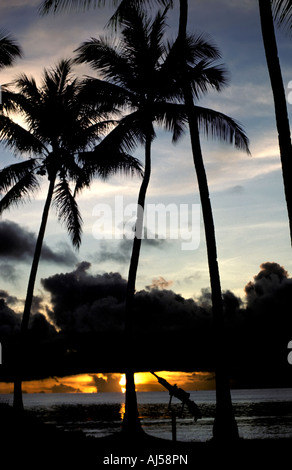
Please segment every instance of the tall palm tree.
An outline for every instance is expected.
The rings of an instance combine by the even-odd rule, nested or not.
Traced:
[[[95,160],[86,158],[86,153],[80,153],[87,150],[95,144],[111,123],[105,119],[106,111],[90,105],[86,101],[82,81],[72,76],[72,60],[63,60],[54,68],[44,71],[42,84],[39,88],[34,79],[22,74],[15,82],[17,92],[9,93],[14,106],[25,121],[26,128],[13,121],[7,113],[0,115],[0,141],[20,154],[26,155],[31,154],[30,158],[4,168],[0,172],[0,189],[2,196],[0,203],[0,213],[11,206],[16,205],[35,193],[44,177],[48,178],[48,187],[30,273],[20,331],[20,355],[25,345],[36,277],[50,208],[53,202],[57,210],[58,219],[65,224],[74,246],[77,250],[81,244],[82,220],[75,197],[77,193],[90,184],[94,174],[104,178],[120,170],[127,172],[141,170],[139,162],[128,155],[121,153],[104,155],[101,151]],[[21,360],[16,375],[14,391],[14,407],[23,410],[21,386]],[[72,184],[76,187],[73,193]]]
[[[290,239],[292,245],[292,188],[291,184],[292,164],[292,153],[291,134],[287,108],[286,97],[278,54],[277,43],[275,33],[274,20],[278,26],[291,30],[292,22],[292,0],[259,0],[259,6],[262,34],[267,64],[273,95],[276,121],[277,128],[284,187],[290,230]]]
[[[227,367],[227,357],[228,353],[225,349],[224,324],[224,317],[223,302],[217,252],[215,228],[206,172],[204,165],[202,152],[201,148],[199,126],[199,117],[193,100],[197,98],[196,91],[192,89],[192,83],[190,70],[185,46],[187,39],[188,7],[188,0],[180,0],[180,9],[179,28],[177,40],[179,63],[179,67],[182,71],[181,80],[188,121],[193,157],[198,183],[204,223],[211,290],[212,306],[215,340],[215,347],[216,355],[215,362],[216,384],[216,413],[213,428],[213,438],[217,440],[222,440],[239,439],[238,430],[233,410]],[[212,59],[220,57],[217,50],[213,51],[209,50],[208,57]],[[240,144],[248,153],[248,139],[244,138]],[[233,134],[234,142],[237,145],[235,133]],[[219,132],[226,130],[219,127]]]
[[[126,331],[130,339],[132,328],[132,311],[142,232],[145,198],[151,170],[151,145],[154,135],[153,123],[166,123],[168,128],[172,130],[175,141],[185,129],[189,111],[183,103],[185,95],[182,83],[180,60],[181,48],[176,44],[167,48],[162,43],[163,28],[166,11],[162,14],[158,14],[152,24],[144,20],[141,12],[128,10],[122,21],[122,43],[114,46],[104,39],[91,39],[78,48],[78,60],[89,63],[110,82],[107,92],[117,93],[119,98],[124,97],[127,106],[134,110],[121,120],[121,124],[104,140],[112,138],[116,143],[120,138],[124,145],[125,141],[131,145],[139,140],[145,144],[145,172],[138,199],[138,207],[142,209],[138,215],[129,272],[126,311]],[[211,87],[220,90],[225,84],[224,70],[211,62],[219,57],[218,50],[201,36],[187,37],[184,46],[188,63],[188,75],[191,81],[192,99],[194,94],[197,98]],[[195,106],[192,101],[191,113],[196,115],[196,130],[199,126],[208,133],[235,144],[236,147],[248,150],[248,141],[243,131],[235,121],[221,113]],[[138,423],[137,409],[132,367],[127,373],[125,426],[128,421]],[[195,141],[194,134],[192,140],[194,155],[200,150],[198,135]],[[201,184],[202,197],[206,197],[205,187]],[[128,350],[128,361],[132,362],[130,356],[134,353]],[[92,96],[96,95],[92,87]],[[132,428],[140,428],[138,424]]]

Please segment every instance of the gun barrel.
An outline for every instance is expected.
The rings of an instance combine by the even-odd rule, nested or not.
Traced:
[[[190,411],[195,417],[196,420],[200,418],[201,417],[201,413],[197,405],[191,400],[190,399],[190,394],[182,389],[177,387],[176,385],[172,386],[172,385],[168,383],[166,379],[164,379],[153,372],[151,372],[157,379],[160,384],[164,386],[168,391],[169,389],[170,394],[182,401],[182,403],[186,403]]]

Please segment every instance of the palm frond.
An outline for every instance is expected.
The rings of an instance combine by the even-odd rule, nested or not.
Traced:
[[[82,218],[76,201],[72,193],[68,183],[66,179],[62,178],[60,182],[56,186],[54,193],[54,204],[57,210],[58,218],[60,222],[65,223],[66,227],[71,239],[73,246],[77,249],[79,249],[81,243],[82,227]]]
[[[143,114],[139,111],[135,111],[128,115],[127,115],[118,121],[118,125],[98,144],[99,152],[104,152],[115,153],[119,152],[127,154],[133,151],[140,144],[144,144],[145,140],[145,136],[141,124],[142,124]]]
[[[46,0],[42,2],[39,8],[39,12],[42,16],[51,12],[56,13],[63,11],[68,11],[72,10],[77,11],[89,9],[91,7],[103,6],[106,4],[106,0]],[[117,3],[116,0],[112,0],[112,4],[114,5]]]
[[[122,24],[125,18],[126,18],[130,11],[135,10],[141,12],[142,8],[150,7],[149,8],[153,7],[157,5],[161,5],[165,7],[173,7],[173,0],[121,0],[119,5],[115,12],[110,19],[107,26],[111,26],[115,29],[117,29],[118,24]]]
[[[104,148],[100,148],[97,146],[95,150],[91,152],[83,152],[79,154],[79,161],[83,163],[83,169],[79,179],[76,184],[76,191],[79,192],[83,187],[88,186],[93,177],[97,176],[102,179],[105,180],[111,176],[119,173],[132,176],[137,175],[140,177],[143,175],[143,169],[140,161],[136,158],[126,153],[119,151],[116,149],[111,149],[110,152]]]
[[[10,34],[3,30],[0,30],[0,68],[11,65],[13,62],[15,58],[23,56],[22,55],[22,50],[15,40]]]
[[[184,106],[179,104],[173,103],[156,103],[153,109],[155,118],[155,121],[162,125],[166,129],[172,132],[172,139],[173,143],[176,143],[182,135],[186,132],[188,123],[186,111]]]
[[[43,89],[48,91],[50,93],[54,92],[56,96],[61,95],[65,92],[66,94],[70,93],[70,84],[73,91],[78,79],[72,80],[72,65],[73,61],[69,58],[60,60],[55,66],[49,69],[44,69],[43,80]]]
[[[125,85],[131,72],[128,61],[126,56],[123,55],[116,44],[106,38],[92,38],[88,41],[86,41],[79,46],[74,52],[77,52],[76,63],[88,63],[92,68],[97,70],[101,73],[103,77],[112,81],[112,83]]]
[[[0,92],[0,110],[1,108],[1,103],[2,105],[2,111],[3,109],[6,113],[15,112],[17,111],[17,107],[13,99],[15,94],[9,89],[10,84],[3,84],[5,85],[1,85]],[[2,103],[1,102],[1,97],[2,99]]]
[[[221,53],[219,49],[209,34],[205,33],[200,33],[198,34],[191,34],[186,37],[184,46],[183,44],[179,47],[184,47],[186,52],[185,57],[189,64],[195,64],[199,61],[208,59],[213,61],[221,59]]]
[[[39,154],[43,153],[47,149],[40,140],[30,132],[18,124],[13,121],[8,117],[0,114],[0,140],[5,146],[10,148],[15,151]]]
[[[157,4],[165,6],[169,5],[172,6],[173,2],[172,0],[44,0],[39,7],[39,12],[41,15],[45,15],[51,12],[56,13],[63,11],[73,10],[77,11],[91,8],[101,7],[109,4],[114,7],[118,6],[117,10],[111,18],[109,24],[116,26],[124,17],[124,15],[128,12],[129,8],[141,8],[141,6],[152,6]]]
[[[11,206],[17,206],[21,203],[25,202],[25,201],[30,199],[30,195],[34,193],[35,191],[39,189],[39,185],[36,176],[31,172],[27,172],[22,178],[18,180],[16,184],[4,195],[0,201],[0,214],[6,209],[7,209]]]
[[[188,67],[188,81],[190,84],[192,89],[193,95],[196,99],[200,99],[200,97],[204,95],[211,89],[213,89],[219,92],[223,90],[228,84],[228,76],[227,71],[224,66],[220,65],[213,65],[213,62],[209,60],[202,60],[194,67]]]
[[[15,102],[22,106],[24,105],[23,96],[27,99],[32,101],[35,105],[39,105],[41,101],[41,95],[39,90],[37,86],[36,80],[32,77],[28,77],[26,74],[22,73],[14,80],[14,84],[20,92],[14,94],[14,98]]]
[[[194,106],[194,111],[197,117],[200,129],[202,130],[206,137],[217,138],[225,142],[235,146],[238,150],[244,150],[248,154],[250,154],[249,145],[249,140],[240,124],[230,117],[222,113],[210,109],[197,106]]]
[[[88,104],[91,108],[96,109],[97,106],[101,116],[107,116],[110,112],[110,115],[119,115],[121,110],[126,109],[130,101],[133,97],[130,91],[126,90],[122,87],[112,83],[97,78],[87,77],[81,84],[78,96],[85,106]]]
[[[271,0],[272,8],[272,9],[274,20],[278,27],[283,29],[284,32],[287,32],[291,34],[292,26],[292,0]]]
[[[10,187],[14,185],[24,178],[25,178],[28,173],[33,172],[37,164],[37,159],[30,159],[25,161],[13,164],[8,166],[4,168],[0,171],[0,192],[8,191]]]

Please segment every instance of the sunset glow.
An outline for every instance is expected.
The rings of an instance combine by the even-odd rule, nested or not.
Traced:
[[[119,380],[119,384],[121,387],[122,393],[125,393],[126,389],[125,387],[126,383],[126,378],[124,373],[121,377],[120,382]]]
[[[106,374],[100,373],[98,374],[83,374],[59,378],[49,378],[42,380],[36,381],[23,382],[23,391],[26,393],[91,393],[114,392],[120,392],[125,393],[126,379],[124,374],[116,373]],[[213,374],[206,372],[198,372],[190,373],[182,372],[158,371],[157,375],[166,379],[172,385],[177,384],[177,386],[187,390],[191,390],[214,389],[214,383]],[[136,392],[165,391],[163,387],[151,373],[147,372],[135,373]],[[9,394],[13,392],[13,383],[0,383],[0,393]]]

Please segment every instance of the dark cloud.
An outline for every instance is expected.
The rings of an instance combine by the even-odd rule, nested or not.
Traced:
[[[98,391],[105,391],[118,387],[116,376],[111,372],[125,372],[125,343],[124,332],[126,280],[118,273],[91,274],[90,263],[83,261],[71,272],[55,275],[42,280],[43,287],[51,296],[51,308],[47,307],[48,319],[56,325],[56,329],[41,312],[44,307],[43,299],[36,296],[30,323],[30,338],[31,358],[26,360],[27,374],[31,376],[61,376],[87,372]],[[228,364],[232,378],[237,386],[288,386],[292,385],[291,370],[287,360],[287,344],[292,338],[292,317],[291,313],[292,281],[285,269],[276,263],[263,263],[259,272],[246,287],[246,303],[229,290],[223,292],[226,327],[221,341],[226,349]],[[216,354],[210,289],[203,289],[197,300],[185,298],[160,284],[136,293],[133,316],[133,366],[137,371],[158,370],[213,371]],[[8,305],[9,294],[3,290],[0,306],[0,333],[11,335],[19,330],[19,318]],[[4,373],[5,368],[1,368],[0,374]]]
[[[10,221],[0,221],[0,258],[8,260],[8,259],[31,262],[36,242],[36,238],[35,234],[22,227],[17,223]],[[54,251],[45,244],[44,242],[42,252],[42,259],[51,262],[63,264],[68,266],[76,263],[77,259],[75,255],[69,247],[68,245],[64,244],[59,245],[58,251]],[[11,271],[10,274],[15,275],[15,271]]]
[[[58,274],[42,280],[42,285],[51,295],[52,310],[48,311],[50,317],[58,327],[64,331],[87,332],[101,331],[105,330],[122,328],[123,311],[122,310],[125,297],[126,287],[126,282],[119,273],[109,273],[92,275],[87,272],[90,267],[90,263],[86,262],[82,262],[77,267],[77,269],[72,272],[64,274]]]
[[[114,374],[91,374],[90,376],[93,382],[89,385],[93,385],[92,384],[96,387],[96,391],[100,393],[103,392],[120,392],[121,388],[119,384],[120,378],[121,377]]]
[[[0,299],[4,299],[9,305],[14,305],[18,303],[19,301],[19,299],[17,297],[9,295],[9,293],[7,291],[3,290],[0,289]]]
[[[52,386],[50,390],[51,393],[81,393],[81,390],[78,388],[73,387],[65,384],[60,383]]]
[[[245,292],[248,306],[254,308],[264,302],[268,299],[272,301],[277,298],[277,302],[281,296],[285,297],[285,293],[292,288],[292,280],[285,268],[274,262],[266,262],[261,264],[259,273],[254,276],[254,280],[249,282],[245,287]]]
[[[8,294],[3,296],[3,291],[1,291],[0,296],[0,311],[0,340],[2,343],[5,339],[9,338],[19,331],[20,325],[20,316],[15,313],[7,304],[6,299],[9,298]]]

